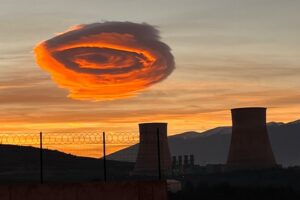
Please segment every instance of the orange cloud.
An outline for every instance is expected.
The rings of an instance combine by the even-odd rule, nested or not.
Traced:
[[[136,95],[137,92],[165,79],[174,70],[174,60],[169,47],[160,41],[157,29],[147,24],[141,24],[126,22],[104,22],[77,26],[66,31],[49,40],[42,42],[35,47],[36,63],[51,74],[52,78],[60,87],[68,89],[70,93],[69,97],[82,100],[105,100],[123,98]]]

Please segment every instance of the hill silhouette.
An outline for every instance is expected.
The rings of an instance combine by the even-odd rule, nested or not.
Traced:
[[[194,154],[196,164],[204,165],[209,164],[222,164],[226,163],[229,150],[231,135],[231,127],[216,127],[218,128],[211,129],[201,133],[197,132],[188,132],[168,137],[170,149],[172,155],[185,155]],[[300,120],[288,123],[276,122],[271,122],[267,124],[271,143],[274,154],[277,162],[284,166],[289,166],[300,165]],[[114,153],[109,156],[109,159],[124,161],[134,161],[138,150],[138,144]]]
[[[103,160],[94,158],[82,157],[72,155],[61,152],[60,151],[44,149],[43,155],[44,171],[44,177],[46,182],[57,181],[82,181],[103,180]],[[8,145],[1,144],[0,147],[0,177],[1,183],[20,182],[38,182],[40,177],[40,150],[37,148],[24,146]],[[120,178],[128,176],[129,172],[133,167],[132,163],[116,161],[107,161],[108,175],[110,179],[116,177]]]

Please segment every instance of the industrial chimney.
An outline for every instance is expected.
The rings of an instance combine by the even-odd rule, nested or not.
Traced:
[[[144,123],[140,124],[139,123],[140,140],[138,153],[136,161],[135,167],[132,174],[134,175],[149,176],[157,176],[159,168],[159,156],[160,158],[160,164],[161,174],[168,174],[171,172],[172,166],[171,156],[168,143],[167,134],[167,123]],[[158,153],[158,149],[160,150],[160,154]]]
[[[230,149],[227,164],[229,168],[237,169],[241,168],[245,169],[258,168],[268,168],[277,166],[272,150],[269,139],[268,134],[266,123],[266,108],[256,107],[250,108],[237,108],[231,110],[232,116],[232,132]]]

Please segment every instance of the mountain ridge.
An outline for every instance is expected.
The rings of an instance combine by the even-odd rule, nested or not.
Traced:
[[[211,164],[222,164],[226,163],[231,139],[231,126],[221,126],[201,132],[190,131],[170,136],[168,138],[171,153],[173,156],[194,154],[196,164],[204,165]],[[274,154],[278,164],[285,166],[289,166],[300,165],[300,120],[297,120],[285,123],[281,122],[271,122],[267,123],[270,140]],[[108,159],[134,162],[135,160],[138,149],[138,144],[132,146],[109,155]]]

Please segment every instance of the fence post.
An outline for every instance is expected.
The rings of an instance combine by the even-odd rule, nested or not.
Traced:
[[[161,174],[161,160],[160,147],[160,143],[159,132],[159,128],[157,128],[157,146],[158,160],[158,177],[160,181],[162,177]]]
[[[41,131],[40,134],[40,182],[42,185],[44,180],[43,175],[43,136]]]
[[[103,132],[103,160],[104,174],[104,179],[105,183],[107,180],[107,173],[106,158],[106,142],[105,138],[106,140],[105,136],[105,132]]]

